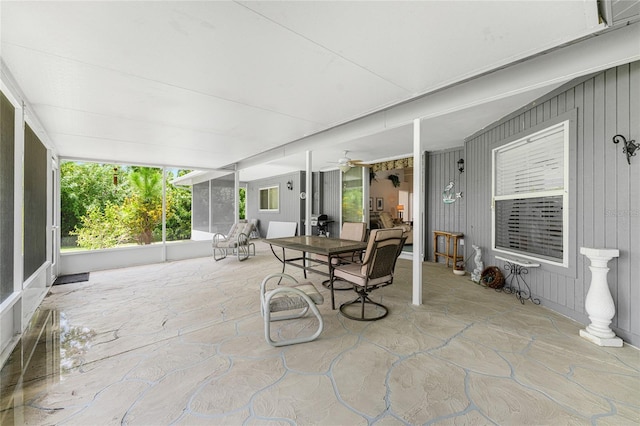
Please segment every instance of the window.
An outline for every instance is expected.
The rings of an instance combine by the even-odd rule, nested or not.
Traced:
[[[558,124],[497,148],[492,151],[493,168],[493,250],[556,265],[568,266],[568,191],[569,120]]]
[[[273,187],[260,188],[260,211],[279,211],[279,186],[271,186]]]

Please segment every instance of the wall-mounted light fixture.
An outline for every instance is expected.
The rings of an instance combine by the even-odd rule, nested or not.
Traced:
[[[292,182],[291,180],[287,182],[287,189],[289,190],[293,190],[293,180]]]
[[[622,141],[624,145],[622,153],[626,154],[628,164],[630,165],[630,157],[635,156],[636,154],[635,150],[640,149],[640,145],[633,140],[627,141],[625,137],[621,135],[617,135],[613,137],[613,143],[617,144]]]
[[[464,160],[462,158],[457,161],[457,163],[458,169],[460,173],[463,173],[464,171]]]

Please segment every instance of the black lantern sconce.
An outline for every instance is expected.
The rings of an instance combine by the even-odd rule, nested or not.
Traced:
[[[463,173],[464,171],[464,161],[463,159],[459,159],[457,162],[458,169],[460,173]]]
[[[636,154],[636,150],[640,148],[640,144],[637,143],[633,140],[627,141],[625,137],[621,135],[617,135],[613,137],[613,143],[617,144],[622,141],[624,145],[622,152],[627,155],[626,156],[628,164],[630,165],[630,157],[635,156]]]
[[[293,183],[291,180],[287,182],[287,189],[289,190],[293,190]]]

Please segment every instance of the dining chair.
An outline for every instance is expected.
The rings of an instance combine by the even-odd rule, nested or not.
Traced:
[[[382,319],[388,315],[388,308],[381,304],[373,301],[369,298],[369,294],[374,290],[393,283],[395,265],[406,239],[401,229],[379,229],[371,231],[362,263],[352,263],[334,266],[331,278],[331,288],[336,278],[351,283],[358,297],[352,301],[344,303],[339,308],[342,315],[348,318],[361,321],[370,321]],[[355,304],[360,304],[360,315],[356,316],[347,312],[348,307]],[[368,310],[378,312],[367,314],[365,306],[372,305],[376,307]]]
[[[366,223],[362,222],[345,222],[341,228],[340,239],[359,241],[366,241],[367,230]],[[361,256],[361,252],[355,252],[351,253],[344,253],[337,256],[332,259],[333,264],[339,264],[343,258],[350,261],[355,261],[357,257]],[[319,254],[315,256],[316,260],[322,261],[328,263],[328,257]]]
[[[308,342],[316,339],[321,333],[323,329],[323,319],[317,307],[324,302],[324,298],[311,282],[300,283],[290,275],[282,273],[269,274],[263,279],[260,290],[261,302],[261,312],[264,319],[264,331],[266,342],[275,347]],[[274,340],[271,336],[271,322],[294,319],[305,317],[310,310],[315,315],[319,323],[316,331],[310,335],[286,339]],[[271,290],[266,289],[269,280],[279,278],[278,285],[282,282],[290,281],[293,285],[283,285]],[[281,314],[274,316],[274,312],[297,311],[291,314]]]
[[[366,241],[367,231],[366,223],[362,222],[344,222],[340,234],[340,239],[359,241]],[[343,263],[345,261],[352,262],[361,261],[362,251],[354,252],[340,254],[332,258],[332,265],[337,265]],[[326,255],[315,255],[315,259],[328,264],[329,259]],[[330,288],[330,280],[326,280],[322,282],[323,286]],[[334,290],[351,290],[351,287],[343,288],[344,287],[339,287]]]

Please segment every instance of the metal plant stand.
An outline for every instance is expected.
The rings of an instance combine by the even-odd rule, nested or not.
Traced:
[[[541,303],[539,299],[532,297],[531,290],[529,285],[524,278],[524,275],[528,274],[528,268],[533,267],[538,267],[541,265],[537,263],[530,263],[496,256],[496,259],[499,259],[505,262],[504,269],[508,271],[508,274],[505,278],[506,285],[502,288],[506,293],[515,294],[519,301],[524,304],[526,300],[531,300],[534,304],[538,305]]]

